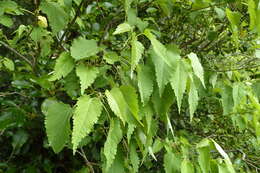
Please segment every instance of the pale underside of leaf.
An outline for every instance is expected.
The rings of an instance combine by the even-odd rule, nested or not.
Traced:
[[[204,71],[202,66],[196,54],[192,53],[191,52],[188,56],[188,57],[191,61],[191,63],[193,70],[195,74],[200,80],[204,87],[205,87],[204,78]]]

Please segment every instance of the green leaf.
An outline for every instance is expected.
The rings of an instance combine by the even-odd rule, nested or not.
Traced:
[[[131,6],[131,3],[134,1],[132,0],[125,0],[124,9],[125,7],[125,12],[127,13]]]
[[[119,25],[118,25],[115,31],[114,33],[113,31],[113,35],[119,34],[131,31],[132,29],[132,27],[127,23],[123,23]]]
[[[249,0],[248,3],[248,11],[250,18],[250,30],[253,30],[255,28],[257,20],[256,8],[256,4],[255,4],[254,0]]]
[[[190,80],[190,84],[189,95],[188,99],[189,105],[190,116],[190,120],[192,120],[193,116],[194,113],[197,107],[199,98],[198,96],[198,92],[193,80]]]
[[[234,83],[233,86],[233,90],[232,92],[234,104],[234,108],[235,108],[240,105],[240,104],[242,101],[246,96],[246,91],[244,89],[242,84],[240,83]]]
[[[61,53],[61,54],[56,61],[55,67],[54,68],[54,72],[52,76],[51,76],[49,80],[52,81],[53,81],[63,78],[61,77],[66,77],[73,69],[75,64],[74,63],[73,59],[72,58],[68,52],[65,52]]]
[[[193,165],[189,160],[185,159],[184,159],[181,164],[181,173],[194,173],[194,169]]]
[[[87,66],[83,64],[81,64],[76,67],[76,73],[80,80],[81,90],[81,94],[84,94],[85,89],[87,89],[95,80],[99,72],[98,68],[93,66]]]
[[[164,60],[164,61],[167,65],[171,67],[172,66],[172,62],[171,61],[167,55],[167,50],[165,46],[160,42],[156,39],[156,37],[149,31],[151,30],[146,29],[144,32],[145,36],[151,41],[152,47],[156,55],[163,60]]]
[[[6,68],[11,71],[14,71],[15,67],[13,61],[11,59],[5,58],[4,57],[3,63]]]
[[[230,173],[235,173],[235,171],[232,165],[232,163],[229,157],[226,152],[222,149],[220,145],[218,144],[212,139],[213,144],[214,142],[215,147],[222,157],[223,157],[226,164],[227,168],[228,169]]]
[[[49,143],[50,145],[53,149],[55,153],[57,153],[61,151],[69,139],[70,131],[70,119],[72,112],[72,110],[70,106],[61,102],[51,99],[47,99],[43,102],[42,107],[42,112],[44,113],[45,117],[45,126]]]
[[[77,148],[82,139],[88,135],[91,131],[95,123],[97,123],[98,119],[101,114],[102,108],[102,104],[98,98],[91,98],[87,95],[84,95],[78,99],[76,106],[75,113],[73,116],[73,130],[72,135],[73,153],[75,154]]]
[[[120,60],[119,57],[116,52],[111,51],[109,52],[105,52],[103,56],[103,57],[108,64],[113,64],[118,61]]]
[[[203,172],[203,173],[207,173],[210,172],[210,151],[209,147],[202,147],[204,148],[199,148],[198,150],[199,156],[198,158],[199,164]]]
[[[130,160],[133,167],[133,172],[136,173],[138,172],[138,170],[140,162],[136,149],[136,147],[135,143],[132,142],[130,145]]]
[[[153,91],[153,85],[152,72],[149,66],[141,66],[139,71],[138,72],[138,86],[141,98],[141,100],[144,106],[147,102],[148,102],[151,95]]]
[[[112,164],[115,158],[115,156],[117,152],[117,146],[120,142],[123,136],[122,131],[120,124],[120,121],[117,119],[111,119],[110,122],[110,126],[108,134],[107,139],[104,146],[104,154],[106,158],[106,170],[108,170]]]
[[[163,162],[164,169],[166,173],[175,173],[180,172],[181,168],[181,158],[180,156],[176,154],[171,152],[167,152],[164,156],[164,164]]]
[[[205,87],[204,78],[204,71],[202,66],[196,54],[192,53],[191,52],[188,56],[188,57],[191,61],[191,63],[193,70],[195,74],[200,80],[204,87]]]
[[[164,90],[165,86],[169,82],[171,75],[171,70],[169,66],[162,60],[164,59],[162,59],[156,55],[154,51],[150,51],[150,54],[155,67],[155,71],[157,84],[159,88],[159,93],[161,97]]]
[[[132,86],[128,85],[123,85],[125,86],[121,86],[120,89],[123,95],[125,101],[130,111],[136,119],[136,120],[140,120],[139,114],[138,97],[136,93],[135,87],[134,89]]]
[[[4,25],[5,26],[10,28],[13,24],[12,18],[9,17],[5,15],[2,15],[0,18],[0,24]]]
[[[225,115],[231,113],[233,110],[234,104],[232,94],[233,96],[233,91],[231,87],[226,85],[224,85],[223,87],[222,85],[221,99],[223,110],[223,114]]]
[[[52,29],[53,34],[55,34],[65,28],[69,20],[69,14],[64,11],[58,3],[46,1],[42,1],[41,6],[40,4],[40,9],[43,13],[47,14],[48,19],[51,27]]]
[[[27,133],[23,130],[19,130],[19,131],[15,133],[12,137],[12,144],[13,150],[15,150],[19,149],[25,144],[29,137],[28,133]]]
[[[127,114],[127,104],[122,93],[120,89],[116,87],[115,87],[110,91],[106,90],[105,92],[106,98],[107,96],[108,103],[111,109],[115,114],[116,115],[122,120],[122,121],[124,125],[126,120]]]
[[[177,66],[174,72],[173,73],[171,80],[171,85],[174,91],[175,95],[177,99],[178,110],[180,114],[182,100],[184,92],[185,92],[186,88],[187,78],[188,76],[184,62],[181,60],[180,59],[177,63]]]
[[[71,55],[75,60],[79,60],[90,57],[96,55],[99,51],[99,47],[97,46],[97,42],[94,40],[88,40],[82,37],[75,39],[74,40],[70,49],[71,49]]]
[[[144,51],[144,47],[141,42],[138,41],[136,36],[135,35],[134,33],[131,43],[132,48],[131,51],[131,79],[133,76],[133,72],[135,69],[137,65],[142,57],[142,55]]]

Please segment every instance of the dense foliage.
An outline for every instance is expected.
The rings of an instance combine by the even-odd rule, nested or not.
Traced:
[[[0,0],[0,172],[10,173],[19,172],[29,173],[44,172],[48,173],[69,172],[81,173],[89,172],[124,173],[122,172],[211,173],[260,172],[260,166],[260,40],[260,0],[254,0],[89,0]]]

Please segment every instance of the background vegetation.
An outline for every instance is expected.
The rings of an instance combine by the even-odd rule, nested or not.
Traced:
[[[11,173],[33,173],[42,172],[51,173],[124,172],[215,173],[260,172],[260,72],[260,0],[252,0],[103,0],[0,0],[0,7],[0,172]]]

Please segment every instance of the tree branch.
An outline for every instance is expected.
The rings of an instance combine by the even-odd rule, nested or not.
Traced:
[[[21,54],[13,48],[11,47],[6,43],[2,41],[0,41],[0,45],[1,44],[8,49],[14,53],[19,57],[23,59],[25,61],[33,68],[34,68],[34,64],[28,59],[23,55]]]

